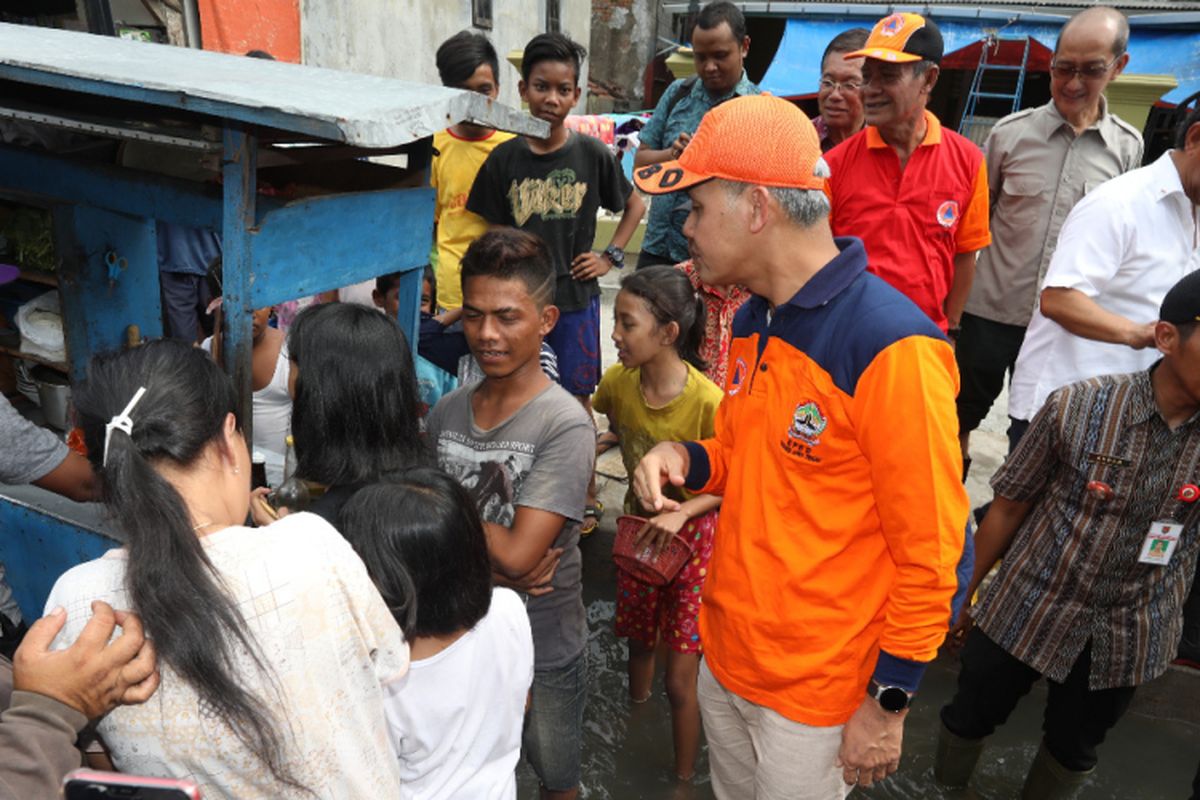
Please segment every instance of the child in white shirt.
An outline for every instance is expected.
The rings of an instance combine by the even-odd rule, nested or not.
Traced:
[[[400,760],[401,798],[514,800],[516,796],[515,769],[520,752],[522,725],[533,673],[533,640],[524,606],[515,591],[493,587],[486,538],[474,504],[462,486],[444,472],[430,468],[413,468],[386,482],[360,489],[341,511],[339,528],[367,565],[368,572],[411,644],[411,668],[404,678],[386,687],[384,709],[392,742]]]

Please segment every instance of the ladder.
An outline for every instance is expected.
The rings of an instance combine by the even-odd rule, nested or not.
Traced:
[[[1031,37],[1004,37],[992,33],[983,42],[980,60],[973,77],[963,116],[957,132],[982,145],[991,126],[999,117],[984,117],[979,115],[977,108],[979,99],[1010,101],[1010,108],[1000,116],[1018,111],[1031,48]],[[988,58],[990,52],[998,55],[1003,42],[1016,42],[1024,45],[1019,65],[1006,65],[989,63]],[[983,90],[985,75],[1015,74],[1015,86],[1009,91]]]

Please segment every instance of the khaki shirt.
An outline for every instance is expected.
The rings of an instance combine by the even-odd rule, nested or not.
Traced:
[[[1029,322],[1062,226],[1072,208],[1088,192],[1109,179],[1139,166],[1144,152],[1140,132],[1118,117],[1108,113],[1102,97],[1101,118],[1078,137],[1052,101],[1038,108],[1022,110],[997,122],[984,145],[990,191],[992,244],[980,254],[974,282],[965,310],[984,319],[1025,327]]]

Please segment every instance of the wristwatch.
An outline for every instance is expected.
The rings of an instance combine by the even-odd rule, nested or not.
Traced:
[[[868,683],[867,692],[868,696],[873,697],[886,712],[899,713],[910,707],[914,695],[899,687],[893,686],[883,686],[872,678]]]
[[[625,259],[625,254],[623,250],[614,245],[610,245],[603,251],[603,255],[611,262],[613,266],[619,269],[623,268]]]

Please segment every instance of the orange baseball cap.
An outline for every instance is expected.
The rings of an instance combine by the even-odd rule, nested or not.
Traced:
[[[938,64],[943,56],[944,43],[940,31],[934,22],[914,13],[893,13],[879,21],[873,28],[863,49],[845,54],[846,59],[863,57],[897,63],[902,63],[926,60]]]
[[[662,194],[685,190],[700,183],[716,178],[745,183],[782,188],[823,189],[825,179],[817,174],[817,165],[823,155],[814,125],[798,107],[778,97],[763,94],[733,98],[707,112],[679,159],[645,166],[634,171],[635,184],[643,191],[652,194]]]

